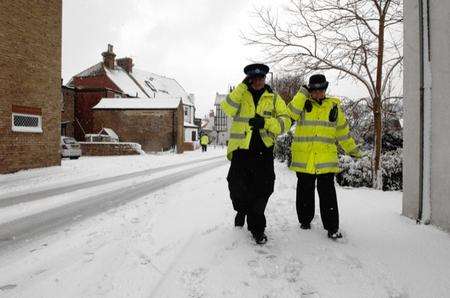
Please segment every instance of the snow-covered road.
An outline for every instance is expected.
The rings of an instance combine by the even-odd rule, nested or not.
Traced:
[[[123,181],[129,178],[130,174],[126,174],[127,178],[117,179],[106,178],[100,183],[95,183],[84,188],[84,190],[94,188],[101,185],[107,184],[109,188],[112,182],[119,182],[119,189],[107,190],[97,194],[86,196],[81,196],[77,193],[73,193],[74,190],[82,189],[79,184],[72,187],[67,186],[38,192],[36,196],[33,192],[26,195],[32,198],[35,197],[44,197],[43,194],[60,195],[67,195],[69,201],[56,197],[49,199],[61,206],[49,209],[39,201],[33,204],[39,206],[43,205],[45,209],[17,219],[0,224],[0,252],[4,248],[12,245],[17,246],[20,241],[32,239],[61,228],[76,221],[79,221],[91,216],[95,215],[131,201],[145,196],[152,192],[204,172],[226,163],[222,156],[218,162],[216,157],[214,161],[197,161],[195,167],[189,164],[191,168],[184,169],[180,166],[175,168],[169,167],[176,171],[154,179],[151,174],[161,172],[160,169],[146,171],[145,175],[150,177],[145,181],[124,186]],[[5,213],[16,207],[12,205],[7,207]],[[140,177],[144,175],[132,175],[133,178]],[[36,199],[32,199],[29,201],[36,201]],[[109,183],[104,183],[106,179]],[[22,195],[18,198],[26,197]],[[132,182],[136,182],[135,178]],[[76,196],[74,200],[72,196]]]
[[[320,216],[315,217],[312,231],[299,230],[295,210],[295,176],[282,164],[276,166],[276,189],[268,204],[267,213],[269,243],[264,246],[255,245],[246,229],[237,229],[232,226],[234,214],[229,200],[226,178],[229,165],[225,164],[147,194],[141,193],[142,197],[87,218],[75,221],[61,229],[54,229],[52,234],[45,234],[2,252],[0,256],[0,297],[447,297],[450,292],[450,235],[429,226],[418,226],[412,221],[401,216],[401,192],[382,192],[366,189],[338,189],[342,228],[347,239],[344,243],[331,242],[321,227]],[[33,189],[50,188],[49,179],[32,173],[17,173],[27,179],[40,179]],[[133,185],[115,182],[95,188],[98,193],[125,188]],[[7,183],[16,183],[14,192],[22,191],[16,175],[0,178]],[[93,178],[79,169],[74,180],[80,181]],[[176,169],[168,169],[173,172],[161,172],[154,179],[176,174]],[[139,185],[150,178],[135,177],[128,179]],[[157,164],[164,167],[165,162],[175,164],[168,156],[165,161]],[[117,163],[124,165],[134,162],[117,159]],[[204,166],[217,161],[212,160],[195,166]],[[136,165],[144,162],[134,157]],[[54,175],[53,169],[45,175]],[[196,160],[195,153],[189,159]]]

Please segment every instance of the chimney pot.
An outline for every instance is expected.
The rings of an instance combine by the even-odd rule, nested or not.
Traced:
[[[117,59],[117,65],[123,68],[126,72],[131,73],[132,71],[133,66],[133,62],[132,58],[128,57],[124,57],[124,58]]]
[[[110,44],[108,44],[108,49],[107,51],[102,53],[103,59],[104,66],[110,69],[114,69],[115,59],[116,56],[113,51],[113,46]]]

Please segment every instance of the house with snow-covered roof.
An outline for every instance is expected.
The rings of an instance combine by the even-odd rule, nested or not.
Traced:
[[[195,112],[195,98],[193,94],[187,93],[177,80],[147,71],[135,68],[133,62],[132,58],[128,57],[117,59],[112,45],[108,45],[108,50],[102,53],[103,61],[102,61],[75,75],[70,81],[68,85],[75,88],[77,94],[77,98],[75,106],[75,116],[76,120],[75,137],[80,140],[83,140],[85,134],[96,133],[94,129],[94,117],[93,108],[99,103],[102,98],[124,98],[128,99],[135,98],[139,98],[143,100],[163,102],[164,101],[177,100],[181,101],[184,119],[183,120],[183,142],[194,142],[198,141],[198,127],[194,124]]]
[[[130,142],[140,144],[143,151],[150,152],[166,151],[172,149],[176,149],[178,153],[182,153],[184,140],[183,132],[184,118],[181,99],[174,98],[170,99],[156,99],[150,100],[147,98],[102,98],[98,104],[93,107],[93,130],[98,131],[113,130],[116,136],[123,142]]]

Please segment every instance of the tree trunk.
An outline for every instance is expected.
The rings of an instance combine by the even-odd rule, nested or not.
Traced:
[[[381,105],[381,100],[379,96],[374,99],[374,108],[373,112],[374,116],[374,131],[375,139],[374,137],[375,142],[374,147],[375,153],[373,175],[373,187],[377,189],[382,189],[383,185],[381,172],[382,170],[380,166],[381,162],[382,136],[382,128]]]
[[[381,105],[382,93],[381,95],[382,83],[383,67],[384,45],[384,40],[385,16],[381,13],[379,23],[378,44],[378,48],[376,78],[376,85],[375,96],[373,100],[374,127],[375,141],[375,160],[373,172],[373,186],[377,189],[382,189],[383,185],[382,178],[382,170],[380,167],[381,162],[382,140],[382,126]]]

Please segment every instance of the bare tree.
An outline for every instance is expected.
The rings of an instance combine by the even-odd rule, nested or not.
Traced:
[[[402,0],[291,0],[290,4],[286,7],[282,18],[269,9],[263,8],[257,10],[258,26],[253,28],[253,32],[243,36],[249,44],[263,46],[269,62],[281,65],[287,70],[299,72],[307,74],[316,71],[336,70],[339,74],[338,78],[351,78],[368,90],[369,106],[373,112],[375,145],[373,174],[375,187],[382,189],[380,165],[382,132],[382,100],[391,77],[400,75],[403,57],[402,48],[402,25],[403,19]]]
[[[304,77],[302,74],[297,74],[295,75],[283,75],[274,79],[272,88],[286,101],[286,103],[290,102],[295,95],[297,93],[301,86],[305,84]]]

